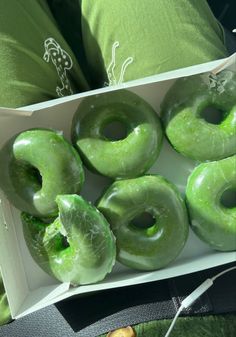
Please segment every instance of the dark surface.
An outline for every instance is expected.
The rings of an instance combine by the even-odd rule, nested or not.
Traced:
[[[188,295],[207,278],[212,276],[236,264],[228,264],[223,266],[204,271],[166,280],[139,285],[98,292],[88,296],[73,298],[48,307],[9,324],[0,328],[0,337],[94,337],[113,329],[123,326],[132,325],[153,320],[168,318],[173,318],[182,300]],[[190,308],[183,313],[183,315],[216,314],[227,313],[231,312],[236,314],[236,270],[234,270],[215,281],[213,286]]]
[[[209,4],[213,12],[217,18],[222,24],[224,27],[231,31],[235,28],[236,28],[236,1],[234,0],[224,0],[226,1],[218,0],[208,0],[208,4]]]

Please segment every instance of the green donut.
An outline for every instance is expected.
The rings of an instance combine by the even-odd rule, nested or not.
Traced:
[[[0,167],[1,177],[0,186],[5,193],[10,202],[17,208],[36,216],[43,217],[49,217],[56,216],[58,212],[57,205],[55,201],[57,194],[63,194],[78,193],[81,189],[84,178],[82,163],[77,152],[65,139],[60,133],[53,130],[45,129],[31,129],[23,132],[15,136],[7,142],[0,152]]]
[[[6,293],[5,290],[2,278],[1,271],[0,273],[0,326],[7,323],[11,321],[11,315],[9,306]]]
[[[116,250],[114,236],[111,231],[109,225],[103,215],[94,207],[77,195],[63,195],[57,197],[56,201],[59,208],[59,216],[54,222],[47,224],[39,219],[22,212],[22,219],[24,235],[27,245],[32,256],[38,265],[46,272],[63,282],[69,282],[73,285],[79,285],[93,283],[100,281],[111,271],[115,261]]]
[[[190,176],[188,180],[186,192],[186,197],[192,224],[192,228],[199,238],[203,240],[213,248],[222,251],[231,251],[236,250],[236,155],[228,158],[213,162],[203,163],[196,167]],[[228,195],[232,196],[227,205],[223,201],[222,196]]]
[[[186,156],[201,161],[208,161],[223,159],[236,153],[236,73],[226,70],[216,75],[197,75],[185,78],[178,79],[167,93],[161,106],[161,115],[165,126],[166,134],[170,142],[177,151]],[[205,109],[212,109],[211,114],[215,114],[214,109],[221,113],[218,121],[214,124],[207,120],[204,116]]]
[[[184,203],[175,187],[161,176],[153,175],[148,175],[132,179],[115,181],[107,190],[98,203],[98,208],[104,215],[110,224],[117,241],[117,258],[119,262],[129,267],[140,270],[155,270],[163,267],[167,265],[177,257],[183,248],[188,236],[188,218],[186,208]],[[145,212],[150,213],[154,220],[152,226],[148,228],[142,228],[135,225],[133,220]]]
[[[119,90],[86,98],[81,103],[73,119],[72,128],[72,139],[73,143],[78,149],[88,168],[95,171],[100,174],[113,178],[125,178],[139,176],[146,172],[152,165],[155,161],[159,153],[162,141],[162,131],[159,119],[157,115],[150,105],[137,95],[127,90]],[[107,126],[114,121],[122,123],[128,132],[124,139],[112,141],[104,135],[104,131]]]

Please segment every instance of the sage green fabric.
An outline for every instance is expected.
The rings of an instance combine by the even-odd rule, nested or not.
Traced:
[[[0,106],[5,107],[17,107],[35,103],[78,92],[83,91],[88,89],[88,85],[73,53],[61,34],[45,0],[0,0],[0,77],[1,81],[0,100]]]
[[[0,270],[0,326],[7,323],[11,320],[11,317],[10,312],[6,295],[2,279],[1,272]]]
[[[202,0],[147,0],[143,1],[131,0],[81,0],[83,44],[95,86],[108,85],[139,78],[187,66],[225,57],[227,53],[224,43],[223,30],[214,17],[206,1]]]

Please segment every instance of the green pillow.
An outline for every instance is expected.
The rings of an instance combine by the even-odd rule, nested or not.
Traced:
[[[147,0],[143,1],[131,0],[81,0],[82,24],[82,35],[86,55],[95,86],[115,84],[179,68],[202,63],[227,56],[222,28],[216,20],[205,0]]]
[[[0,3],[0,77],[1,81],[0,100],[0,106],[5,107],[18,107],[67,95],[89,89],[88,85],[81,70],[77,61],[70,48],[63,38],[49,9],[46,0],[35,0],[31,1],[19,0],[2,0]]]

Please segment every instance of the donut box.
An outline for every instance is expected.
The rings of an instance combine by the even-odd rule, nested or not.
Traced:
[[[62,283],[58,282],[43,271],[34,261],[30,254],[25,242],[20,217],[20,212],[11,205],[0,189],[0,265],[12,315],[16,319],[40,309],[46,306],[75,295],[80,295],[102,290],[150,282],[178,276],[229,263],[236,260],[236,252],[223,252],[215,251],[197,237],[191,230],[186,244],[183,250],[176,260],[163,269],[149,272],[139,272],[123,266],[117,262],[112,271],[103,281],[95,284],[71,287],[69,283]],[[73,115],[84,98],[112,91],[123,89],[130,90],[148,102],[158,114],[160,110],[160,105],[166,93],[177,79],[197,74],[205,74],[206,78],[211,74],[215,75],[224,69],[228,69],[236,72],[236,53],[228,58],[177,70],[125,83],[121,85],[99,89],[17,109],[0,108],[0,149],[11,136],[24,130],[41,127],[59,130],[69,141]],[[157,173],[174,183],[184,197],[188,177],[197,164],[196,161],[177,154],[165,139],[160,154],[148,173]],[[99,198],[103,190],[111,183],[109,179],[95,174],[85,169],[85,183],[81,193],[84,198],[92,203]]]

